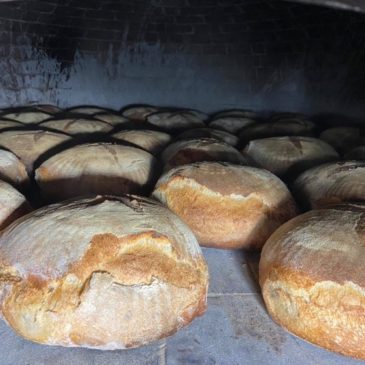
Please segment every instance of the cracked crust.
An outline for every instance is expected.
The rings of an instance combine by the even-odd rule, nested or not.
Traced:
[[[50,345],[79,346],[103,349],[119,349],[139,346],[169,335],[191,322],[195,317],[204,313],[206,306],[206,296],[208,277],[206,265],[195,238],[189,230],[175,215],[151,200],[125,196],[121,198],[109,197],[99,197],[64,203],[43,208],[15,223],[4,232],[0,244],[0,287],[1,311],[5,320],[17,333],[30,340]],[[53,237],[48,237],[51,229]],[[28,232],[32,232],[31,242]]]
[[[260,249],[266,240],[275,229],[283,223],[296,215],[296,208],[294,200],[285,185],[276,177],[265,170],[225,163],[207,162],[201,162],[175,168],[161,177],[156,186],[152,196],[157,199],[178,215],[192,230],[197,237],[200,244],[206,247]]]
[[[365,360],[365,287],[365,272],[362,268],[365,251],[365,204],[344,204],[332,208],[311,211],[295,218],[280,227],[268,240],[262,251],[259,270],[262,293],[268,310],[273,319],[292,333],[308,341],[333,351]]]

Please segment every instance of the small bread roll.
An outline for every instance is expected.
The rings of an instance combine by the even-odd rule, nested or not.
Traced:
[[[364,145],[356,147],[356,148],[349,150],[344,156],[345,159],[348,160],[365,160],[365,140],[363,141]]]
[[[19,218],[28,213],[31,209],[29,204],[24,196],[11,185],[4,181],[0,180],[0,230],[2,230],[14,221]],[[0,285],[0,299],[1,297],[1,283]],[[0,279],[1,277],[1,267],[0,269]],[[1,315],[1,308],[0,310],[0,317]]]
[[[253,140],[247,145],[243,151],[244,156],[252,163],[268,170],[280,177],[287,177],[292,174],[294,175],[314,166],[327,162],[339,159],[337,152],[329,145],[320,139],[305,137],[276,137]]]
[[[156,167],[156,160],[151,154],[141,149],[122,145],[115,145],[108,143],[94,143],[79,145],[65,150],[53,156],[41,164],[39,168],[35,171],[35,179],[41,190],[42,196],[50,200],[61,200],[74,197],[91,194],[107,194],[118,195],[126,193],[139,193],[148,188],[154,175],[154,170]]]
[[[76,118],[78,119],[70,118],[65,119],[59,119],[49,120],[38,124],[42,127],[59,132],[62,132],[71,135],[85,134],[96,133],[105,133],[110,132],[114,127],[110,124],[99,120]]]
[[[19,112],[12,112],[4,114],[1,115],[1,118],[9,119],[15,121],[26,124],[37,124],[54,116],[50,113],[47,113],[39,111],[21,111]]]
[[[66,111],[77,114],[92,115],[99,113],[105,113],[110,111],[108,109],[95,106],[78,106],[80,107],[76,107],[70,108]]]
[[[195,128],[186,131],[178,135],[177,138],[179,140],[184,139],[195,138],[212,138],[220,140],[224,142],[233,146],[236,146],[238,142],[238,138],[232,134],[221,130],[210,128]]]
[[[233,147],[221,141],[203,138],[201,139],[194,139],[178,141],[170,145],[162,152],[161,157],[164,164],[164,169],[166,171],[174,167],[201,161],[223,161],[238,164],[246,164],[246,161],[240,152]]]
[[[338,152],[342,153],[347,151],[357,145],[361,139],[361,129],[356,127],[333,127],[325,130],[320,134],[320,138],[335,148]]]
[[[283,182],[268,171],[256,168],[215,162],[200,162],[175,168],[162,176],[158,181],[152,196],[164,204],[181,218],[192,230],[201,245],[209,247],[236,249],[240,248],[253,249],[260,249],[272,232],[282,224],[296,215],[296,205],[290,193]]]
[[[197,241],[186,225],[167,209],[153,201],[132,196],[118,197],[98,197],[66,202],[44,207],[16,222],[4,231],[0,239],[0,307],[2,316],[16,332],[27,339],[43,344],[73,347],[86,347],[106,350],[121,349],[141,346],[174,333],[205,312],[208,280],[208,271]]]
[[[260,283],[264,300],[269,313],[276,322],[299,337],[330,350],[355,357],[365,359],[365,290],[365,271],[363,267],[365,254],[365,205],[348,204],[327,209],[313,210],[291,220],[279,228],[269,239],[263,247],[259,268]]]
[[[152,125],[158,127],[167,131],[172,131],[203,127],[206,125],[199,117],[192,113],[183,111],[169,112],[171,111],[166,111],[162,112],[158,112],[151,114],[147,116],[147,122]]]
[[[151,106],[147,105],[137,105],[139,106],[134,106],[128,107],[122,110],[122,116],[123,116],[129,119],[137,121],[146,121],[147,116],[153,113],[158,112],[158,108],[156,107]]]
[[[26,188],[30,183],[28,174],[26,168],[24,164],[16,155],[11,152],[6,150],[0,149],[0,179],[20,189]]]
[[[106,122],[114,126],[119,126],[123,124],[130,123],[130,120],[127,118],[123,116],[117,114],[109,113],[98,113],[93,116],[93,118]]]
[[[322,208],[328,205],[354,201],[365,201],[365,162],[357,161],[345,161],[347,162],[327,163],[310,169],[302,173],[294,182],[293,188],[298,199],[307,204],[312,209]]]
[[[19,128],[24,128],[24,124],[22,123],[10,120],[8,120],[0,119],[0,128],[1,132],[3,130]]]
[[[124,130],[120,132],[113,134],[112,137],[119,140],[128,142],[140,147],[149,152],[153,154],[158,154],[170,143],[172,138],[169,134],[162,132],[143,129],[145,130]]]
[[[241,130],[251,124],[255,123],[255,120],[251,118],[243,117],[230,117],[226,116],[228,117],[220,117],[213,120],[209,123],[209,127],[211,128],[220,129],[233,134],[236,134]]]
[[[39,130],[15,130],[11,131],[0,132],[0,146],[11,151],[20,158],[25,165],[28,173],[31,174],[33,171],[33,165],[39,158],[47,152],[54,149],[54,148],[63,144],[71,139],[71,137],[62,133],[57,133]]]
[[[315,124],[308,120],[298,119],[281,119],[274,122],[267,122],[265,123],[261,122],[250,125],[241,131],[239,137],[241,143],[246,143],[252,140],[270,137],[283,136],[312,136],[315,129]]]

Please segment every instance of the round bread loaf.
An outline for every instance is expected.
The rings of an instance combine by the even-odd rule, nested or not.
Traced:
[[[5,320],[17,333],[30,340],[48,345],[77,346],[111,350],[137,347],[172,334],[205,312],[208,280],[207,268],[197,241],[189,229],[172,213],[154,201],[133,196],[118,197],[99,196],[91,198],[44,207],[16,222],[4,231],[0,239],[0,311]]]
[[[127,118],[132,120],[141,121],[145,121],[148,115],[152,114],[153,113],[158,112],[158,108],[156,107],[151,106],[147,105],[137,105],[139,106],[134,106],[128,107],[122,110],[122,115]]]
[[[161,157],[164,164],[164,169],[166,171],[174,167],[201,161],[223,161],[238,164],[246,164],[246,161],[240,152],[233,147],[221,141],[203,138],[201,139],[196,139],[182,140],[171,144],[162,152]]]
[[[105,113],[110,111],[108,109],[95,106],[79,106],[77,107],[69,108],[67,111],[72,113],[88,115],[93,115],[99,113]]]
[[[1,131],[9,129],[20,128],[24,128],[24,124],[19,122],[10,120],[0,119],[0,129]]]
[[[220,118],[230,117],[249,118],[254,119],[257,117],[257,113],[251,110],[233,109],[229,110],[225,110],[214,114],[213,118],[215,119]]]
[[[17,156],[18,156],[25,165],[28,173],[31,174],[33,171],[33,165],[41,156],[50,151],[56,147],[61,145],[68,141],[70,141],[71,137],[62,133],[58,133],[39,130],[15,130],[11,131],[0,132],[0,146],[11,151]]]
[[[273,137],[269,138],[259,139],[250,142],[243,151],[243,154],[249,161],[258,166],[264,168],[281,177],[286,177],[297,174],[311,167],[327,162],[339,159],[337,152],[329,145],[320,139],[305,137]]]
[[[327,163],[310,169],[302,173],[295,181],[293,187],[295,194],[301,201],[312,209],[321,208],[333,204],[338,204],[343,202],[360,201],[365,201],[365,161],[345,161],[347,162]]]
[[[55,115],[53,114],[61,113],[62,111],[62,109],[54,105],[48,104],[38,104],[31,107],[34,108],[34,109],[45,113]]]
[[[157,154],[170,143],[172,138],[169,134],[162,132],[150,130],[124,130],[119,132],[112,135],[112,137],[118,140],[126,141],[144,149],[149,152],[153,154]]]
[[[13,112],[2,114],[1,117],[2,118],[8,119],[26,124],[37,124],[43,121],[52,117],[54,116],[50,113],[47,113],[39,111],[22,111],[18,112]]]
[[[361,139],[361,132],[360,128],[354,127],[333,127],[325,130],[320,134],[320,138],[335,148],[338,152],[342,153],[347,151],[357,145]]]
[[[112,124],[98,120],[78,118],[76,119],[70,118],[65,119],[60,119],[48,120],[39,124],[42,127],[50,129],[55,131],[60,132],[66,133],[70,135],[84,134],[97,133],[105,133],[110,132],[113,128]]]
[[[29,177],[24,164],[18,157],[11,152],[6,150],[0,149],[0,179],[20,189],[25,188],[29,185],[30,181],[29,182]]]
[[[31,209],[29,204],[24,196],[12,186],[6,182],[0,180],[0,230],[1,230],[20,217],[28,213]],[[1,297],[1,288],[0,290],[0,299]],[[1,268],[0,270],[0,278],[1,276]]]
[[[177,136],[177,139],[182,140],[180,139],[199,138],[212,138],[220,140],[224,142],[233,146],[236,146],[238,142],[238,138],[232,134],[221,130],[210,128],[193,128],[195,129],[188,130],[182,133]]]
[[[160,201],[181,218],[193,231],[201,245],[209,247],[226,248],[233,248],[260,249],[272,232],[282,224],[296,215],[296,208],[294,200],[283,182],[268,171],[256,168],[215,162],[201,162],[174,168],[160,178],[153,193],[153,197]]]
[[[204,122],[209,119],[209,115],[201,111],[193,109],[184,109],[181,111],[187,112],[194,115],[202,121],[204,121]]]
[[[39,168],[35,171],[35,179],[41,190],[42,196],[50,200],[60,200],[90,194],[108,194],[119,195],[125,193],[137,193],[144,192],[149,186],[154,175],[154,171],[157,161],[151,154],[141,149],[122,145],[115,145],[108,143],[94,143],[92,144],[82,144],[65,150],[53,156],[41,164]]]
[[[240,143],[246,143],[252,140],[270,137],[281,136],[312,136],[315,129],[315,124],[308,120],[296,119],[281,119],[275,122],[257,123],[250,125],[242,130],[239,135]]]
[[[345,154],[344,157],[347,160],[365,160],[365,145],[362,145],[350,150],[350,151]],[[365,139],[363,143],[365,144]]]
[[[240,130],[249,125],[255,123],[255,120],[250,118],[244,117],[220,117],[213,120],[209,123],[209,127],[211,128],[220,129],[233,134],[237,134]]]
[[[193,128],[204,127],[204,123],[198,116],[193,113],[182,111],[172,111],[174,112],[166,111],[153,113],[147,116],[147,122],[152,125],[158,127],[167,131],[175,131]]]
[[[127,118],[123,116],[117,114],[109,113],[97,113],[99,114],[95,114],[93,117],[97,119],[108,123],[114,126],[119,126],[123,124],[130,123],[130,120]]]
[[[264,300],[270,315],[279,324],[296,335],[312,343],[343,354],[365,359],[365,316],[365,270],[363,269],[365,253],[365,205],[346,204],[328,209],[313,210],[297,217],[280,227],[267,241],[261,254],[259,269],[260,283]]]

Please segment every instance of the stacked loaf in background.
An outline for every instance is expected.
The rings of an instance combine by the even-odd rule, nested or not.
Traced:
[[[364,131],[357,125],[333,126],[296,113],[275,113],[267,115],[249,110],[228,110],[209,115],[201,111],[145,105],[132,105],[117,111],[97,106],[77,106],[63,110],[50,104],[4,109],[0,115],[0,225],[3,230],[0,236],[0,314],[16,332],[33,341],[50,345],[79,346],[106,349],[137,347],[172,334],[205,312],[208,281],[208,272],[200,246],[228,249],[263,250],[260,265],[260,283],[269,313],[280,325],[306,340],[350,356],[365,358],[365,328],[357,315],[363,311],[363,281],[360,273],[350,271],[351,266],[363,271],[363,218],[365,214]]]

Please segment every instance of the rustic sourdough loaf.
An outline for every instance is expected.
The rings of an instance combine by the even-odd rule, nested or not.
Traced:
[[[148,187],[155,174],[157,162],[153,155],[139,148],[108,143],[92,143],[79,145],[60,152],[44,162],[35,172],[35,179],[41,190],[43,197],[53,201],[91,194],[108,194],[119,195],[125,193],[141,193]]]
[[[294,182],[293,187],[293,191],[298,199],[306,206],[312,209],[316,208],[320,208],[328,205],[354,201],[365,201],[365,161],[343,161],[339,162],[323,164],[308,170],[301,174]]]
[[[318,345],[343,354],[365,359],[365,272],[364,268],[365,246],[365,204],[345,204],[326,209],[313,210],[297,217],[284,224],[269,238],[262,251],[259,269],[260,283],[265,303],[272,318],[282,326],[299,337]]]
[[[0,312],[7,323],[19,334],[30,340],[49,345],[78,346],[102,349],[121,349],[140,346],[172,334],[205,312],[208,278],[207,267],[195,237],[185,224],[175,215],[155,201],[134,196],[113,197],[107,196],[98,196],[44,207],[15,222],[4,231],[0,239]]]
[[[260,249],[272,232],[284,222],[295,216],[296,212],[295,202],[285,185],[276,176],[265,170],[244,166],[213,162],[199,162],[174,168],[160,178],[153,193],[153,197],[159,200],[180,217],[193,231],[201,245],[211,247]]]
[[[17,156],[10,151],[0,149],[0,179],[7,182],[16,187],[20,189],[24,189],[28,186],[30,182],[29,177],[24,164]]]

